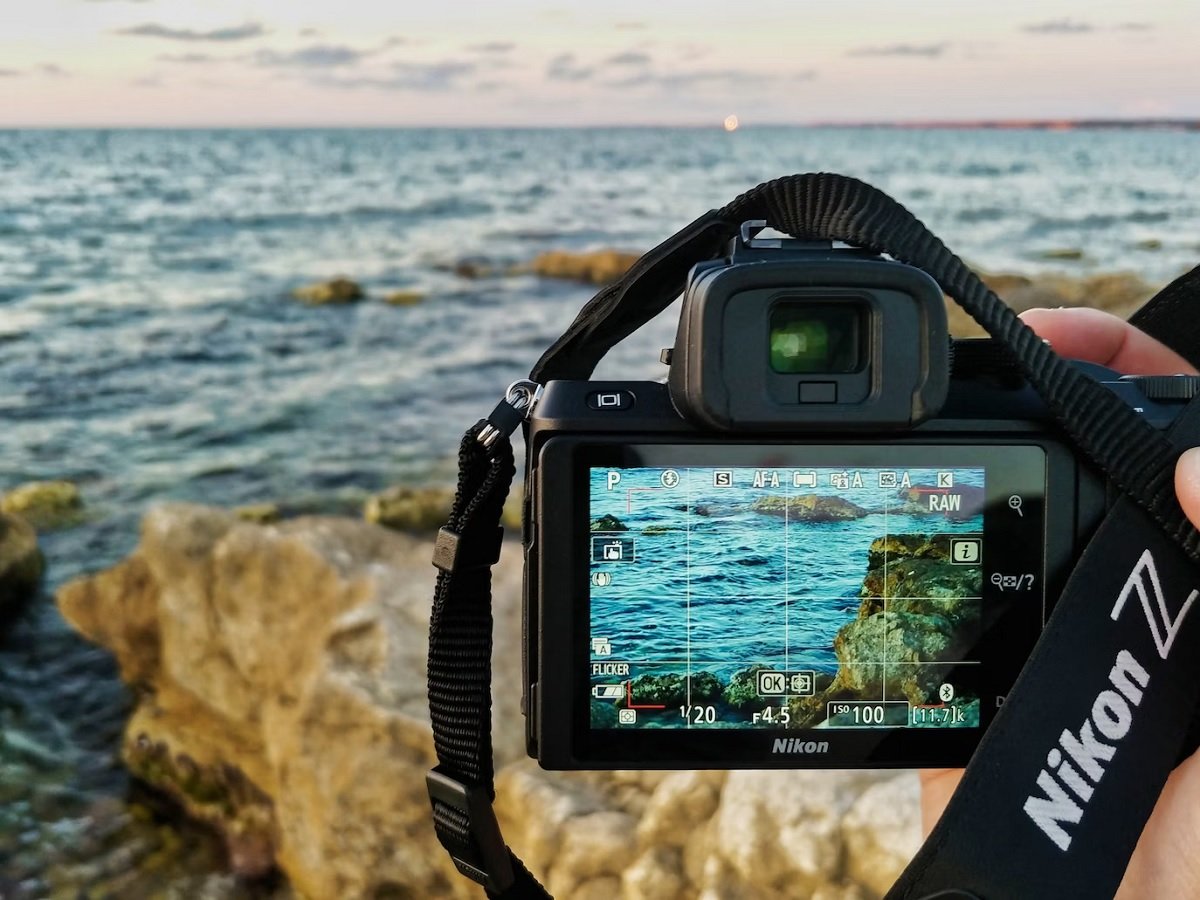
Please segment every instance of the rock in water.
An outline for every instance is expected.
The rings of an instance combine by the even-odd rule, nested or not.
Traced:
[[[176,798],[192,816],[215,825],[225,835],[231,858],[244,874],[258,874],[276,862],[304,896],[348,898],[382,896],[475,897],[433,837],[423,774],[434,762],[424,686],[428,611],[435,571],[429,564],[429,544],[351,519],[299,518],[272,527],[243,522],[225,511],[193,506],[166,506],[150,512],[143,524],[141,544],[132,556],[108,572],[70,584],[60,592],[59,607],[75,628],[116,652],[125,678],[142,686],[138,705],[126,729],[122,755],[134,774]],[[497,702],[500,760],[513,757],[519,742],[518,682],[516,653],[504,654],[510,670],[502,674],[505,696]],[[514,649],[518,570],[510,567],[507,582],[500,578],[498,614],[513,624],[500,626],[497,640]]]
[[[77,485],[66,481],[38,481],[24,484],[10,491],[0,499],[0,512],[18,515],[30,522],[36,529],[47,530],[71,526],[78,523],[83,517],[83,501]]]
[[[782,517],[786,515],[790,520],[819,523],[861,518],[868,514],[868,510],[840,497],[810,494],[805,494],[792,497],[768,496],[757,498],[751,506],[757,512]]]
[[[434,488],[416,488],[404,486],[395,486],[368,498],[364,506],[363,517],[369,522],[404,531],[427,532],[435,531],[447,523],[453,499],[453,491]]]
[[[327,281],[323,281],[297,288],[293,292],[293,298],[312,305],[327,305],[352,303],[362,299],[365,295],[361,285],[350,279],[343,277],[338,277]]]
[[[639,258],[638,254],[621,252],[613,250],[576,253],[565,251],[552,251],[540,254],[529,264],[529,271],[542,277],[572,280],[599,285],[612,283],[619,279]]]
[[[0,622],[16,613],[21,605],[38,590],[44,570],[44,559],[38,546],[37,535],[33,527],[26,521],[16,516],[0,513]]]

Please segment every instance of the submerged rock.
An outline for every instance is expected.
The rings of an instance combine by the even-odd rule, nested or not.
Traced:
[[[311,305],[326,305],[347,304],[364,299],[365,293],[359,283],[344,277],[338,277],[330,280],[318,282],[293,289],[292,296],[296,299]]]
[[[39,548],[36,531],[26,520],[16,516],[0,513],[0,622],[12,616],[38,590],[45,568],[43,556]]]
[[[67,527],[77,524],[82,520],[84,504],[78,487],[69,481],[40,481],[22,484],[0,497],[0,512],[17,515],[25,519],[38,529],[45,530]]]

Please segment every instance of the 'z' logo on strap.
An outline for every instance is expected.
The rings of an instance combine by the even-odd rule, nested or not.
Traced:
[[[1066,852],[1071,847],[1073,826],[1080,822],[1121,742],[1130,733],[1135,714],[1150,684],[1151,674],[1129,649],[1122,649],[1117,654],[1108,675],[1108,681],[1095,697],[1089,714],[1075,731],[1063,729],[1058,744],[1048,751],[1045,764],[1036,778],[1037,789],[1026,797],[1023,808],[1030,819],[1059,850]],[[1111,611],[1111,620],[1116,621],[1131,596],[1137,592],[1160,658],[1166,660],[1183,621],[1200,592],[1193,590],[1172,619],[1151,551],[1147,549],[1140,557],[1120,592]]]
[[[1147,549],[1136,564],[1119,595],[1111,613],[1112,620],[1116,621],[1129,597],[1136,591],[1140,600],[1159,654],[1162,659],[1166,660],[1184,619],[1200,592],[1193,590],[1172,621],[1151,551]],[[1154,599],[1152,604],[1151,593]]]

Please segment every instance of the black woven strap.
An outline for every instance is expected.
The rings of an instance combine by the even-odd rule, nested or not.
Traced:
[[[515,472],[511,443],[504,434],[487,447],[477,438],[488,423],[484,419],[464,434],[459,451],[459,481],[449,521],[439,534],[434,560],[439,570],[431,615],[428,666],[428,690],[432,729],[439,766],[428,779],[436,833],[461,872],[482,884],[491,897],[518,900],[549,896],[503,843],[491,806],[495,794],[491,724],[491,658],[493,625],[490,568],[498,559],[501,512]]]
[[[1191,363],[1193,367],[1200,369],[1200,317],[1197,313],[1196,301],[1200,294],[1200,265],[1177,278],[1160,291],[1131,317],[1131,323],[1172,349]]]
[[[916,217],[891,197],[858,179],[819,172],[790,176],[761,184],[724,207],[703,217],[681,232],[687,239],[668,241],[642,259],[628,275],[585,306],[567,333],[577,337],[557,342],[535,366],[533,378],[588,378],[602,354],[581,353],[579,345],[590,334],[604,337],[600,345],[605,350],[646,322],[682,290],[686,270],[682,265],[685,247],[697,254],[722,233],[727,240],[744,220],[765,220],[774,228],[800,238],[837,240],[880,252],[925,271],[1008,352],[1077,445],[1124,493],[1149,512],[1154,521],[1195,560],[1200,561],[1200,536],[1180,508],[1173,488],[1173,471],[1178,452],[1168,440],[1114,395],[1055,354],[1031,329]],[[1162,302],[1162,322],[1172,320],[1174,303]]]

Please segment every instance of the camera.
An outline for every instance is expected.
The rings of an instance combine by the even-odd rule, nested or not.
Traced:
[[[1104,477],[1077,454],[1009,358],[991,340],[951,341],[941,288],[924,272],[865,249],[763,235],[764,222],[746,222],[725,257],[693,266],[687,281],[675,344],[663,353],[666,382],[550,381],[532,413],[527,436],[523,698],[528,752],[547,769],[964,766],[1016,680],[1078,556],[1113,499]],[[1161,429],[1195,391],[1194,379],[1129,378],[1090,364],[1073,363]]]

